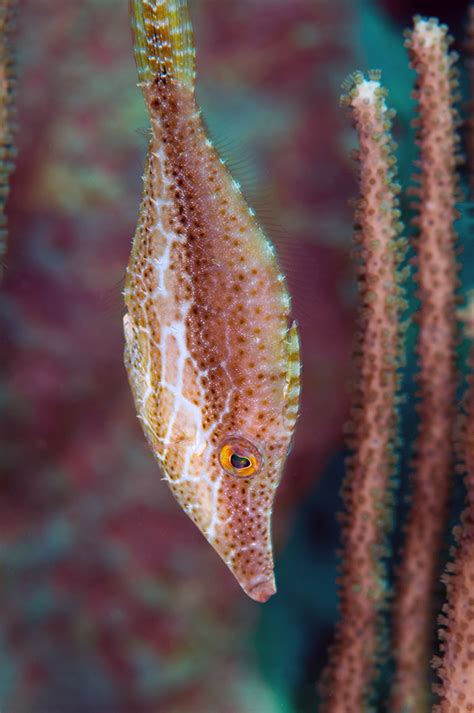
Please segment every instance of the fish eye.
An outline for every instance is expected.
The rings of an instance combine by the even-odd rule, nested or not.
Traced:
[[[233,467],[237,469],[243,469],[248,468],[251,464],[251,460],[245,456],[242,456],[235,452],[230,456],[230,462]]]
[[[219,461],[221,466],[226,473],[241,478],[248,478],[253,476],[260,471],[263,463],[262,457],[258,449],[249,441],[242,437],[232,437],[225,440],[221,445],[219,451]]]

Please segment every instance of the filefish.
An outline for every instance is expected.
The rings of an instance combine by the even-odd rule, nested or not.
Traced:
[[[139,80],[151,122],[151,135],[144,178],[144,190],[127,273],[124,293],[127,310],[124,318],[125,362],[137,412],[150,447],[175,498],[230,569],[245,592],[256,601],[264,602],[276,592],[271,536],[271,516],[275,492],[280,481],[298,413],[300,365],[297,325],[289,322],[290,298],[273,249],[226,166],[207,137],[195,97],[195,48],[186,0],[130,0],[133,41]]]

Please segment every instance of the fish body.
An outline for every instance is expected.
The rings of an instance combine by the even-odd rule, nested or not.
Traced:
[[[271,508],[290,444],[298,412],[300,363],[297,327],[289,324],[290,299],[274,252],[228,170],[206,136],[194,94],[194,48],[187,6],[183,0],[131,0],[132,23],[138,73],[152,127],[144,180],[144,191],[125,284],[125,361],[137,411],[145,436],[177,501],[223,559],[248,595],[258,601],[266,601],[275,591],[271,537]]]

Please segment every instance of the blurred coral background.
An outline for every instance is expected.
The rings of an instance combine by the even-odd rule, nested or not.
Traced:
[[[338,491],[343,470],[342,427],[346,418],[356,294],[350,258],[352,219],[348,199],[357,193],[349,152],[354,143],[350,123],[338,104],[342,81],[353,69],[381,68],[399,117],[395,129],[401,147],[401,175],[407,182],[412,158],[410,75],[401,34],[414,11],[438,14],[460,38],[467,3],[418,2],[355,3],[348,0],[189,0],[198,52],[198,93],[210,133],[277,247],[293,294],[294,311],[302,330],[304,374],[302,415],[274,514],[278,594],[264,607],[247,599],[223,564],[174,501],[146,445],[135,412],[122,361],[122,283],[139,205],[148,123],[134,68],[126,0],[20,0],[18,15],[18,161],[9,204],[9,249],[0,293],[1,405],[0,521],[1,543],[0,709],[5,713],[304,713],[315,710],[315,682],[324,663],[336,612],[335,585]]]

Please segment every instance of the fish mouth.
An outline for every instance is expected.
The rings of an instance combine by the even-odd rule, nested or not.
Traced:
[[[260,603],[265,603],[277,592],[274,577],[271,577],[255,583],[250,587],[246,587],[244,588],[249,597]]]

